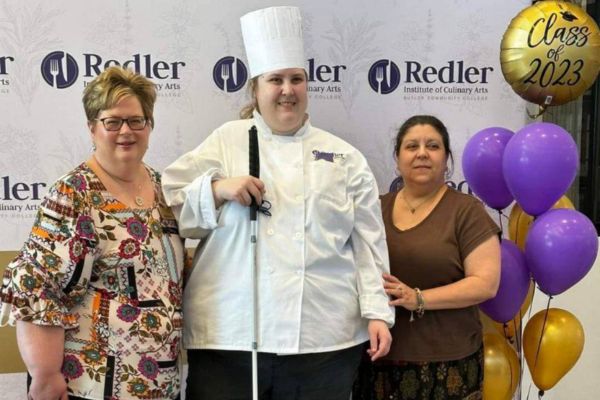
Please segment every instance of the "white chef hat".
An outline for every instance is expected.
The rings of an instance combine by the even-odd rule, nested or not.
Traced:
[[[242,32],[251,79],[266,72],[288,68],[305,68],[304,50],[303,46],[301,16],[299,8],[295,7],[281,6],[283,7],[273,7],[257,10],[244,15],[240,19]]]

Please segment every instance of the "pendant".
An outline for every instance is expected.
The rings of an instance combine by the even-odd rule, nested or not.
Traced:
[[[139,196],[135,196],[135,201],[136,205],[141,207],[142,205],[143,207],[143,198]]]

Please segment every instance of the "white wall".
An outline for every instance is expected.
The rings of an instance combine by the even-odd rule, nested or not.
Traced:
[[[526,123],[525,102],[513,92],[502,76],[499,57],[501,37],[512,19],[530,0],[371,0],[285,0],[221,0],[107,0],[99,2],[64,0],[0,0],[0,187],[0,251],[18,250],[29,233],[44,187],[90,156],[91,144],[81,103],[82,89],[111,61],[133,65],[139,60],[140,69],[159,85],[159,97],[155,108],[156,126],[152,133],[145,161],[160,171],[182,153],[195,147],[222,123],[235,118],[248,99],[241,76],[227,88],[240,86],[240,90],[225,92],[215,67],[225,57],[245,62],[238,17],[254,9],[281,4],[300,6],[303,14],[306,64],[312,79],[309,83],[309,111],[312,123],[347,140],[365,154],[383,193],[395,177],[392,139],[399,125],[413,114],[436,114],[449,128],[457,166],[452,181],[466,193],[461,166],[462,149],[468,138],[483,128],[500,125],[515,131]],[[373,90],[375,70],[384,69],[383,91]],[[59,60],[60,70],[55,87],[49,69],[52,60]],[[465,76],[467,70],[480,72],[467,83]],[[236,72],[244,71],[236,61]]]

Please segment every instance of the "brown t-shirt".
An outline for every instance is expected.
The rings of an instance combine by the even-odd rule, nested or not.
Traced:
[[[449,284],[465,278],[463,263],[470,252],[483,242],[500,231],[498,227],[485,210],[480,201],[473,197],[448,188],[439,202],[425,219],[416,226],[406,230],[400,230],[394,226],[392,217],[393,207],[397,193],[389,193],[381,197],[383,215],[386,231],[391,273],[411,287],[417,287],[423,290]],[[461,309],[427,310],[421,318],[409,323],[410,312],[402,307],[396,307],[396,321],[392,330],[393,340],[390,352],[385,359],[397,361],[445,361],[461,359],[477,351],[482,344],[482,332],[477,305]]]

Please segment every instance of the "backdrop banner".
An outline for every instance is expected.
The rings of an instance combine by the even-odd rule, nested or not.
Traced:
[[[38,205],[52,182],[90,156],[91,143],[81,102],[82,89],[107,66],[125,64],[155,81],[159,95],[155,111],[156,124],[145,161],[159,171],[181,154],[195,147],[223,122],[237,118],[239,110],[249,101],[246,85],[248,74],[238,18],[251,10],[278,4],[271,1],[193,1],[107,0],[101,2],[0,0],[0,221],[0,250],[18,250],[29,233]],[[516,131],[526,123],[525,102],[505,83],[500,66],[500,41],[512,18],[531,3],[524,0],[447,0],[374,0],[367,2],[360,0],[300,1],[288,0],[284,4],[301,6],[304,23],[306,66],[309,78],[309,111],[312,123],[347,140],[365,154],[377,178],[381,193],[388,191],[396,176],[392,142],[399,125],[413,114],[436,114],[449,128],[456,165],[448,184],[464,192],[470,191],[460,170],[463,148],[470,136],[487,127],[499,126]]]

